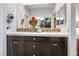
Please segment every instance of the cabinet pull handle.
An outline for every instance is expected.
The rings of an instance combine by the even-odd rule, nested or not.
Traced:
[[[57,46],[57,43],[56,43],[54,44],[53,45],[53,46]]]
[[[53,44],[56,46],[57,46],[57,43]]]
[[[33,49],[34,48],[37,46],[33,45]]]
[[[14,44],[18,44],[18,42],[13,42]]]
[[[32,39],[35,40],[35,38]]]

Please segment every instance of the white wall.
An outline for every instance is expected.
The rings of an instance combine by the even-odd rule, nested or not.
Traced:
[[[0,52],[2,56],[5,56],[7,54],[6,49],[7,51],[6,43],[7,45],[6,41],[7,42],[6,38],[7,40],[6,35],[6,31],[7,33],[6,29],[7,25],[6,20],[7,20],[7,16],[9,13],[13,13],[14,14],[14,18],[12,24],[9,25],[11,25],[11,29],[8,31],[15,31],[16,23],[15,25],[16,19],[16,4],[12,4],[10,3],[6,4],[8,3],[3,4],[2,2],[1,7],[1,40],[0,38],[1,42],[0,46],[1,48],[1,52]]]
[[[5,4],[1,4],[1,24],[0,22],[1,26],[1,39],[0,37],[1,44],[0,45],[1,49],[0,52],[1,50],[0,55],[5,56],[6,54],[6,48],[7,50],[6,45],[6,22],[5,24],[6,16],[6,11],[5,13],[6,9],[3,9],[7,7],[6,6]]]
[[[5,22],[7,19],[7,15],[11,13],[14,15],[14,18],[12,23],[10,24],[11,28],[8,30],[6,31],[12,31],[10,32],[16,31],[16,27],[15,29],[16,25],[16,5],[18,4],[12,3],[13,4],[9,3],[5,3],[7,4],[3,4],[3,11],[4,9],[3,14],[6,14],[4,15],[5,17]],[[6,23],[7,26],[6,27],[9,25]]]
[[[1,51],[1,3],[0,5],[0,53]],[[1,56],[1,52],[0,54]]]

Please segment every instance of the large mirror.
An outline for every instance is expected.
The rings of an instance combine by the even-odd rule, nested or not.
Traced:
[[[54,7],[56,7],[56,3],[50,3],[46,4],[35,4],[31,5],[21,4],[17,4],[16,17],[16,22],[17,28],[32,28],[33,27],[42,29],[40,28],[55,28],[57,26],[62,25],[66,23],[65,14],[66,14],[65,9],[66,11],[66,5],[65,4],[60,8],[59,8],[57,12],[55,12],[56,8]],[[56,17],[56,22],[54,22],[54,18]],[[56,26],[53,25],[56,24]]]
[[[35,4],[31,5],[21,4],[22,5],[18,4],[17,7],[17,12],[16,10],[17,14],[16,17],[17,15],[17,23],[16,23],[18,28],[31,28],[32,27],[29,23],[29,21],[33,18],[31,17],[35,17],[36,18],[38,23],[37,22],[36,28],[51,28],[51,21],[53,17],[52,16],[54,9],[56,4],[54,3],[50,3],[46,4]]]

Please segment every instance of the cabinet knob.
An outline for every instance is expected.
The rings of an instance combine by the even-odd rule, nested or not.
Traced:
[[[17,44],[19,43],[15,41],[15,42],[12,43]]]
[[[57,43],[53,44],[56,46],[57,46]]]
[[[35,38],[32,39],[35,40]]]
[[[33,49],[34,48],[37,46],[33,45]]]
[[[57,46],[57,43],[56,43],[54,44],[53,45],[53,46]]]

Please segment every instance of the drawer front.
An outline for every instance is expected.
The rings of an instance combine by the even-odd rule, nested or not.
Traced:
[[[10,42],[11,39],[11,41],[20,40],[24,40],[24,36],[7,36],[7,38]]]
[[[56,38],[58,37],[52,37],[54,38],[50,37],[49,40],[50,42],[57,43],[65,43],[65,38],[60,37]]]
[[[31,42],[31,41],[34,42],[49,42],[49,38],[47,37],[24,37],[24,38],[28,43],[28,41]]]

